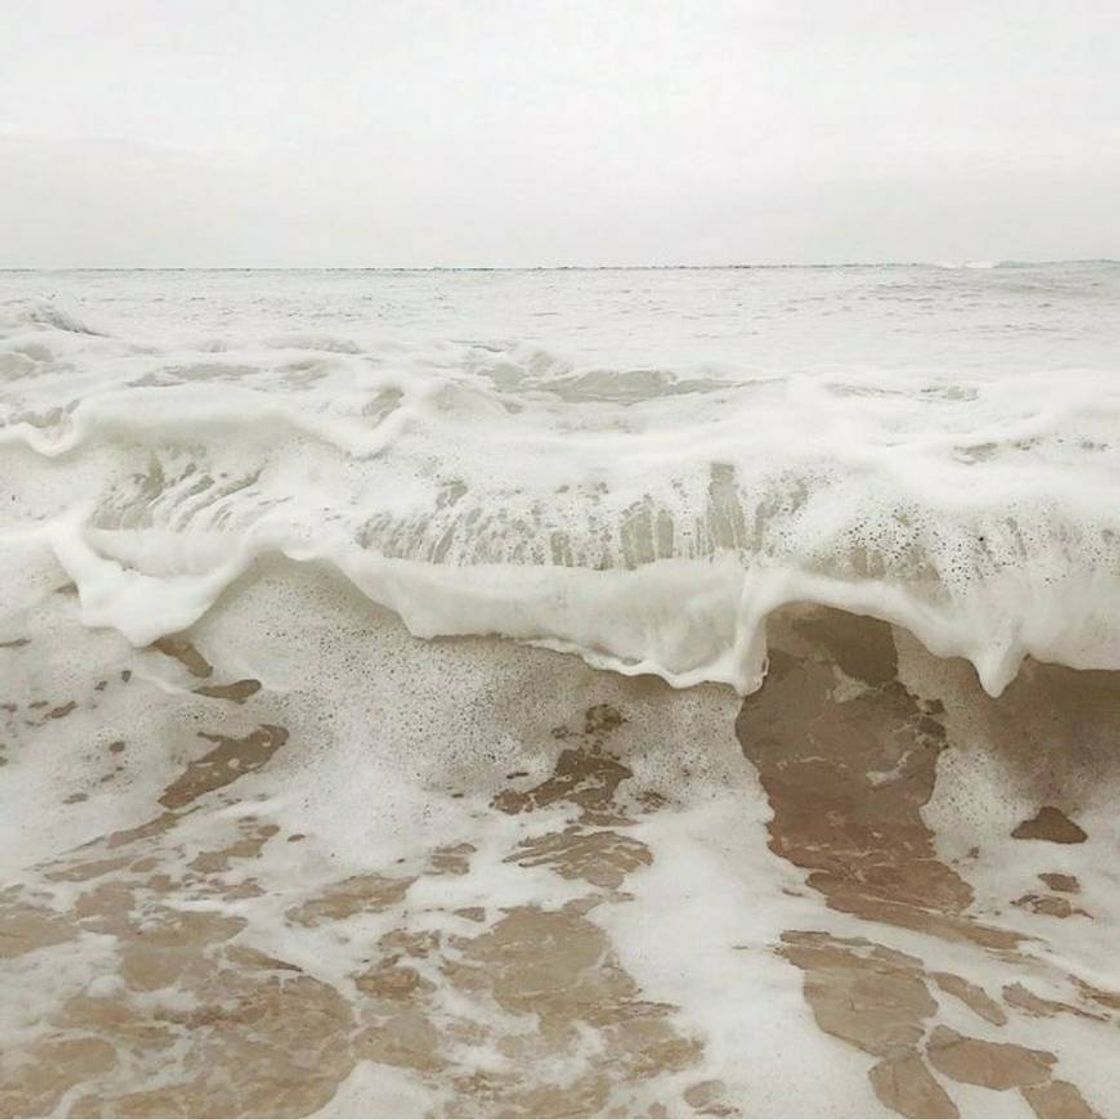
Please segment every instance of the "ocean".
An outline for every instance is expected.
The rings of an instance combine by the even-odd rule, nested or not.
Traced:
[[[1120,701],[1120,263],[1087,261],[713,269],[0,272],[0,976],[0,1114],[380,1116],[1062,1116],[1118,1113]]]

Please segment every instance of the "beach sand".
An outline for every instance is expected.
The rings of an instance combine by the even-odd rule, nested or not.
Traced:
[[[771,620],[769,677],[746,701],[714,684],[676,692],[658,679],[597,672],[573,657],[486,638],[422,642],[327,571],[277,562],[257,566],[191,631],[135,651],[114,632],[85,630],[63,574],[28,591],[0,622],[0,836],[4,870],[0,904],[0,1115],[903,1116],[1088,1116],[1120,1113],[1119,827],[1114,810],[1120,773],[1120,676],[1029,663],[999,700],[986,696],[967,662],[938,659],[888,624],[821,608],[787,609]]]

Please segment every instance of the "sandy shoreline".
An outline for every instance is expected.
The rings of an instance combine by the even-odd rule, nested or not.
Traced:
[[[967,663],[936,660],[902,631],[834,611],[787,611],[771,625],[771,672],[763,689],[743,702],[715,685],[676,693],[658,680],[597,673],[573,658],[488,640],[419,642],[333,577],[274,565],[245,578],[193,631],[137,652],[112,633],[83,631],[70,588],[30,591],[1,621],[4,888],[0,894],[0,973],[10,997],[0,1015],[0,1112],[6,1115],[1093,1115],[1120,1111],[1120,1080],[1113,1060],[1120,1007],[1115,799],[1120,768],[1120,676],[1031,664],[998,701],[984,695]]]

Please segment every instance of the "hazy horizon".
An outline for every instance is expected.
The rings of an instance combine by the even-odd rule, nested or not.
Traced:
[[[969,260],[958,262],[883,260],[820,262],[805,261],[710,264],[689,264],[685,263],[653,264],[463,265],[260,265],[246,264],[181,266],[173,265],[138,266],[0,266],[0,273],[87,272],[431,272],[532,272],[667,271],[713,271],[801,269],[911,268],[962,269],[982,271],[995,268],[1036,267],[1063,265],[1120,264],[1120,258],[1099,257],[1095,258],[1048,258],[994,261]]]

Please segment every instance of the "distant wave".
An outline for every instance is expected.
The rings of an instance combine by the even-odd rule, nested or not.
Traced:
[[[24,321],[69,333],[95,336],[104,335],[103,331],[93,329],[73,312],[54,300],[44,300],[30,307],[24,314]]]

